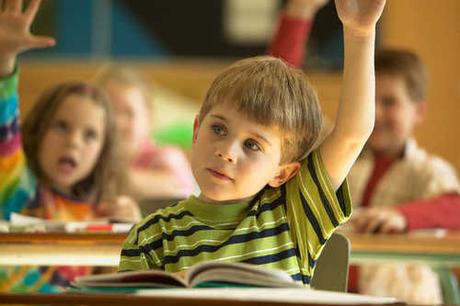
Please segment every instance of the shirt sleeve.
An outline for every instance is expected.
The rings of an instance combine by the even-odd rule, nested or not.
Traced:
[[[0,197],[1,219],[9,220],[11,212],[21,212],[34,197],[36,193],[36,181],[34,176],[28,168],[22,146],[19,124],[19,117],[18,96],[17,92],[18,84],[18,70],[17,67],[11,76],[0,79]]]
[[[424,229],[429,228],[443,228],[453,230],[460,230],[460,194],[450,193],[452,194],[445,194],[428,199],[414,201],[402,204],[395,207],[397,209],[403,214],[407,221],[407,226],[408,230]]]
[[[293,66],[299,68],[303,64],[305,53],[305,46],[308,41],[312,26],[312,21],[303,19],[290,17],[285,14],[281,14],[279,25],[268,48],[267,53],[269,55],[281,58]]]
[[[417,190],[420,191],[419,197],[425,199],[445,193],[460,192],[460,184],[454,167],[449,163],[443,159],[436,156],[432,156],[426,160],[424,164],[419,165],[420,170],[417,174],[417,178],[419,182],[419,186]]]
[[[141,222],[133,227],[130,231],[128,236],[124,242],[122,248],[118,270],[121,271],[146,270],[153,269],[161,269],[161,262],[158,258],[151,242],[152,238],[156,236],[154,230],[155,226],[150,226],[149,223],[150,217],[148,217]]]
[[[346,179],[336,192],[333,187],[320,155],[319,148],[310,154],[302,163],[300,172],[290,181],[286,184],[286,191],[287,215],[291,229],[291,233],[298,245],[301,258],[305,264],[312,267],[311,261],[316,261],[325,243],[339,225],[345,222],[350,217],[352,208],[348,184]]]

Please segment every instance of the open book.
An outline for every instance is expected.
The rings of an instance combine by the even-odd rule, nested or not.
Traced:
[[[105,274],[77,277],[72,284],[72,288],[83,289],[124,289],[160,288],[181,287],[289,287],[303,287],[301,283],[295,282],[285,271],[265,268],[259,266],[242,263],[229,263],[212,261],[197,264],[188,270],[183,277],[178,275],[158,270],[134,271]]]

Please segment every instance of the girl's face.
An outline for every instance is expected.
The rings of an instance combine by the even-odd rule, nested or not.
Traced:
[[[40,167],[51,186],[65,193],[70,194],[73,186],[87,177],[93,170],[99,158],[100,153],[103,146],[105,133],[105,110],[94,102],[91,98],[77,95],[69,95],[60,105],[52,118],[39,147],[38,158]]]
[[[118,144],[121,152],[130,158],[134,158],[143,143],[148,138],[148,134],[150,130],[149,116],[149,112],[145,106],[145,98],[142,92],[139,88],[116,81],[110,81],[104,86],[110,98],[115,115],[117,129],[117,133],[119,137]]]

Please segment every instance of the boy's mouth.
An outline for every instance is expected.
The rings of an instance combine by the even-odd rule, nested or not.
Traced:
[[[217,178],[221,180],[232,181],[233,181],[233,179],[222,172],[209,168],[206,168],[206,169],[212,176]]]

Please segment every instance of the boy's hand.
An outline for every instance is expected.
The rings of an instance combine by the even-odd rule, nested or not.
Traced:
[[[344,30],[351,31],[351,33],[357,36],[368,37],[374,30],[376,24],[383,11],[386,0],[335,0],[336,7],[338,15],[343,25]]]
[[[356,232],[367,233],[400,233],[406,231],[407,227],[407,220],[398,210],[390,207],[372,207],[370,208],[364,208],[357,211],[351,218],[350,222]]]
[[[23,10],[23,0],[3,0],[3,1],[0,13],[0,76],[4,76],[10,74],[14,68],[14,66],[17,54],[28,49],[41,48],[52,46],[56,43],[53,38],[41,36],[36,36],[30,33],[30,27],[35,17],[37,11],[40,4],[40,0],[31,0],[28,6]]]
[[[296,18],[306,19],[311,20],[315,16],[316,12],[324,6],[330,0],[289,0],[286,6],[285,11],[287,15]]]

